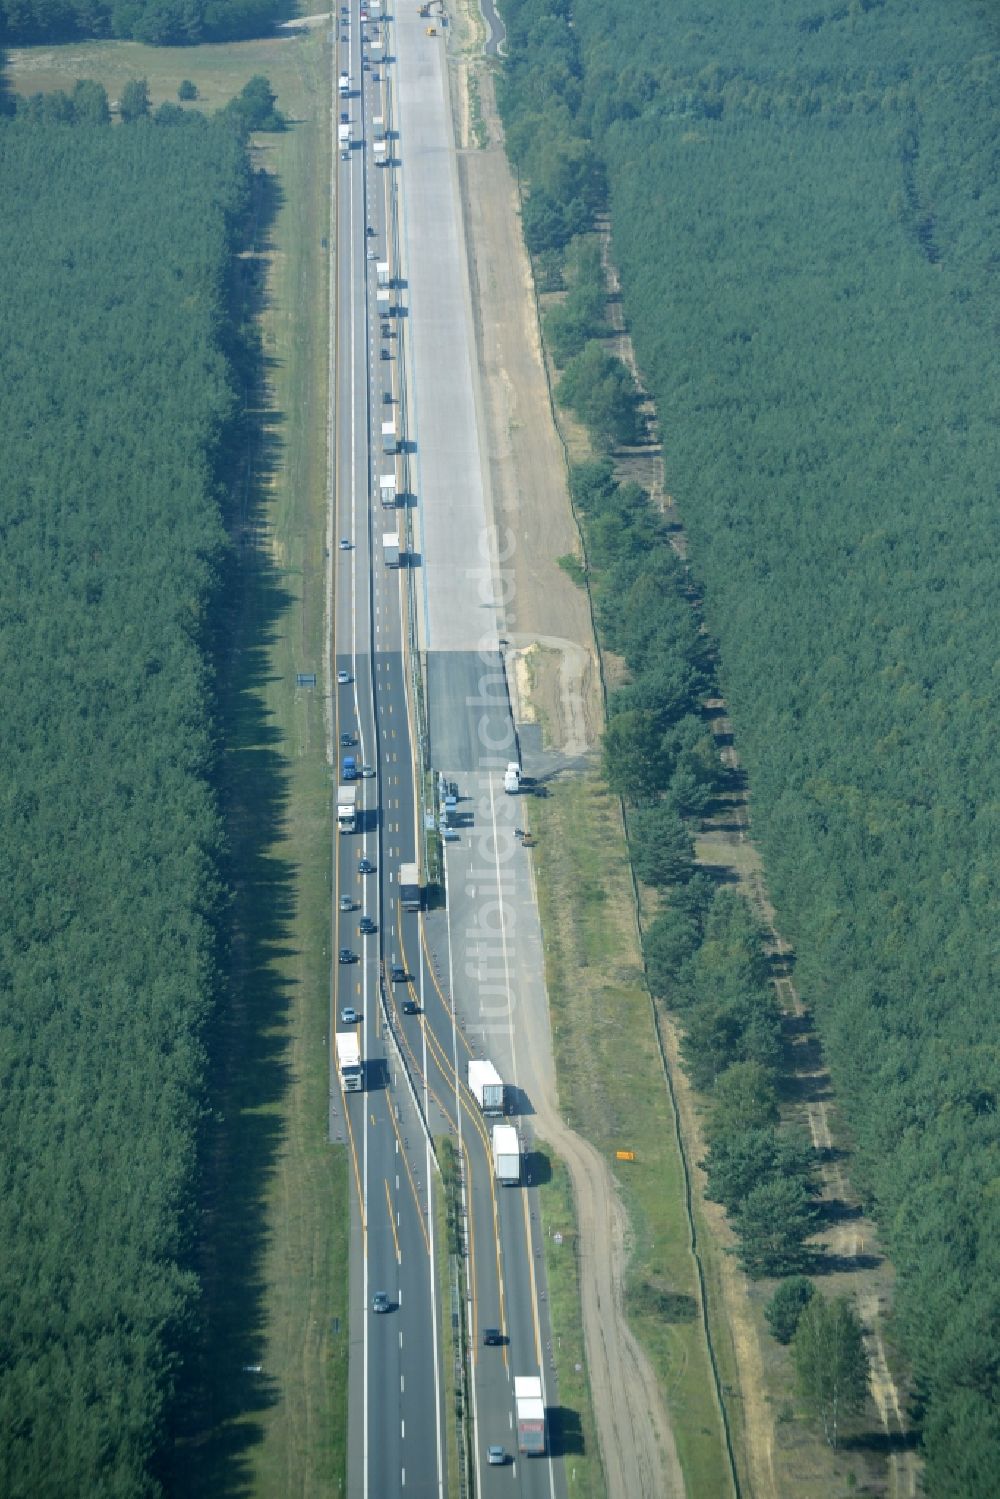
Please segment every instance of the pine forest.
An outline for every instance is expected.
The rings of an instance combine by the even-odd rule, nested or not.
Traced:
[[[910,1368],[929,1493],[937,1499],[995,1495],[1000,1467],[1000,1251],[997,984],[997,495],[998,26],[995,9],[976,0],[942,6],[927,0],[717,0],[612,7],[590,0],[510,0],[502,101],[508,144],[525,192],[524,230],[542,288],[569,284],[565,305],[550,319],[568,361],[561,394],[613,442],[632,440],[593,381],[580,391],[581,360],[604,381],[579,244],[606,206],[627,317],[643,378],[657,404],[669,490],[681,512],[752,796],[752,813],[781,927],[797,949],[796,980],[819,1025],[852,1155],[851,1178],[880,1223],[898,1278],[894,1328]],[[651,674],[641,722],[634,702],[612,703],[613,764],[630,744],[640,833],[670,781],[648,780],[665,715]],[[666,963],[677,1009],[691,1004],[689,900],[654,923],[651,974]],[[604,488],[600,553],[636,502]],[[637,621],[620,605],[610,638],[635,635]],[[688,1048],[704,1054],[704,1029],[688,1025]],[[586,519],[597,493],[591,481],[582,495]],[[745,1048],[728,1055],[743,1068],[755,1059]]]
[[[97,128],[15,122],[0,125],[0,192],[9,206],[0,229],[0,411],[5,453],[0,488],[0,690],[4,736],[0,837],[5,911],[0,930],[2,1159],[0,1289],[5,1344],[0,1392],[0,1489],[7,1496],[149,1494],[200,1314],[193,1256],[208,1051],[222,968],[221,834],[212,778],[216,752],[209,642],[225,547],[216,468],[234,408],[231,374],[220,340],[227,323],[227,267],[248,194],[247,156],[240,132],[220,126]]]

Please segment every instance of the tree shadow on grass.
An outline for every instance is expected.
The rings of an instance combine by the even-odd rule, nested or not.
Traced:
[[[228,349],[244,413],[227,435],[222,461],[227,490],[226,521],[232,543],[218,595],[210,647],[216,670],[216,714],[219,742],[215,787],[226,836],[227,858],[222,872],[230,896],[219,935],[220,979],[216,1010],[207,1030],[207,1110],[200,1147],[201,1191],[190,1261],[203,1286],[199,1321],[184,1356],[159,1477],[167,1493],[193,1498],[247,1495],[252,1487],[251,1449],[262,1439],[262,1425],[253,1417],[277,1403],[282,1393],[264,1365],[265,1317],[263,1266],[266,1248],[265,1193],[283,1137],[279,1106],[289,1085],[287,1020],[292,997],[276,963],[293,955],[289,941],[294,913],[294,864],[273,852],[285,828],[288,766],[263,696],[271,671],[270,650],[292,601],[263,543],[270,484],[281,457],[283,417],[268,406],[266,359],[259,345]],[[280,188],[272,176],[254,177],[254,254],[236,259],[233,280],[234,326],[261,311],[266,270],[262,258],[280,203]]]

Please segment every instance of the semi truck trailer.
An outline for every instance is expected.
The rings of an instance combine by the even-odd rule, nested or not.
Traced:
[[[494,1171],[496,1179],[501,1185],[518,1186],[521,1179],[521,1142],[516,1128],[510,1125],[495,1125],[492,1134],[492,1141],[494,1161]]]
[[[543,1455],[545,1451],[545,1409],[542,1394],[541,1379],[537,1376],[514,1376],[518,1450],[524,1455]]]
[[[485,1059],[471,1059],[468,1063],[467,1073],[469,1089],[484,1115],[488,1117],[502,1117],[505,1112],[505,1087],[500,1075],[492,1062]]]
[[[399,896],[402,909],[406,911],[418,911],[421,907],[421,890],[418,867],[416,863],[406,863],[399,866]]]
[[[357,823],[357,783],[343,784],[338,787],[337,802],[337,819],[338,827],[341,833],[350,833],[355,831]]]
[[[362,1087],[362,1069],[359,1040],[355,1031],[336,1033],[337,1064],[343,1091],[360,1091]]]
[[[400,564],[400,538],[398,533],[384,533],[382,538],[383,546],[383,559],[386,566],[392,568],[398,568]]]

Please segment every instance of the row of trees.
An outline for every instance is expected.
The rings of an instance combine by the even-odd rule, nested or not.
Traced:
[[[687,820],[705,813],[724,778],[719,756],[699,710],[712,678],[708,646],[688,596],[686,574],[648,497],[638,486],[616,483],[608,463],[577,467],[571,475],[572,494],[586,532],[589,582],[603,644],[626,659],[632,679],[611,696],[603,752],[606,778],[632,808],[627,823],[636,874],[661,894],[662,906],[643,937],[651,989],[683,1019],[683,1061],[696,1087],[711,1098],[707,1168],[711,1195],[726,1206],[739,1240],[742,1264],[754,1276],[787,1275],[809,1267],[815,1255],[806,1242],[816,1230],[815,1158],[809,1141],[780,1127],[777,1089],[782,1060],[781,1019],[759,929],[745,900],[697,869]]]
[[[212,674],[204,649],[226,543],[216,492],[216,458],[234,411],[233,387],[219,341],[226,327],[227,262],[248,202],[248,158],[232,129],[92,129],[1,123],[0,323],[5,351],[0,403],[5,455],[0,483],[0,710],[5,728],[0,840],[5,919],[0,925],[3,1085],[0,1089],[0,1302],[4,1309],[0,1490],[8,1496],[157,1493],[156,1459],[170,1431],[177,1385],[197,1334],[200,1293],[193,1268],[208,1045],[220,986],[222,832],[212,782],[216,758]]]
[[[605,777],[627,802],[629,844],[636,873],[659,894],[659,910],[643,936],[650,986],[682,1019],[682,1060],[696,1087],[708,1098],[706,1167],[709,1194],[727,1208],[743,1266],[754,1277],[787,1277],[772,1300],[777,1335],[794,1342],[803,1404],[821,1418],[830,1441],[837,1442],[841,1416],[865,1403],[868,1366],[857,1317],[846,1303],[810,1302],[814,1287],[800,1273],[814,1266],[817,1252],[808,1242],[818,1229],[816,1157],[807,1137],[781,1125],[778,1100],[782,1055],[782,1023],[760,931],[747,902],[696,867],[689,822],[707,812],[725,777],[701,707],[712,689],[713,664],[684,566],[671,546],[665,525],[641,487],[616,482],[609,463],[578,466],[571,474],[572,497],[586,537],[587,576],[603,646],[626,660],[630,680],[611,695],[603,752]],[[557,394],[588,426],[600,447],[637,440],[636,395],[630,375],[599,340],[606,331],[604,274],[596,236],[566,230],[586,218],[572,180],[557,181],[553,162],[565,159],[568,140],[584,141],[593,127],[577,42],[564,12],[535,22],[530,4],[513,8],[511,57],[503,92],[508,138],[526,190],[525,234],[542,290],[567,289],[544,309],[544,330],[551,355],[563,371]],[[557,40],[562,66],[553,73],[552,56],[538,51],[541,30]]]
[[[995,170],[996,18],[985,3],[817,6],[814,0],[777,0],[766,12],[729,0],[691,20],[642,0],[625,8],[578,0],[573,9],[577,50],[557,103],[605,169],[626,313],[664,431],[671,489],[685,518],[754,799],[755,822],[782,928],[797,946],[800,989],[814,1010],[856,1150],[851,1175],[879,1220],[898,1272],[895,1327],[913,1364],[930,1492],[947,1499],[992,1495],[1000,1465],[1000,1283],[995,1275],[1000,1212],[992,1187],[1000,1141],[992,939],[997,917],[995,766],[995,347],[984,330],[996,325],[995,226],[1000,216],[1000,178]],[[543,11],[524,0],[514,41],[521,47]]]
[[[107,93],[101,83],[81,78],[70,92],[62,90],[17,97],[11,103],[11,111],[20,120],[31,124],[105,126],[111,124],[112,112]],[[266,77],[255,74],[239,93],[213,117],[216,123],[230,123],[242,136],[254,131],[279,132],[285,129],[286,121],[276,106],[276,98]],[[146,78],[129,80],[123,87],[116,111],[123,124],[131,125],[152,119],[157,125],[206,124],[206,118],[198,111],[186,110],[170,101],[164,102],[153,112]],[[187,101],[197,97],[197,89],[186,79],[178,88],[178,97]]]
[[[267,34],[280,21],[295,13],[295,6],[288,0],[0,0],[0,40],[15,45],[68,41],[83,38],[125,38],[155,45],[176,45],[237,40]]]

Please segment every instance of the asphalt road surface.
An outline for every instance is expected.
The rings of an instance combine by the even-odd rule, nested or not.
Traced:
[[[335,667],[349,679],[336,687],[337,781],[345,753],[377,773],[357,780],[359,811],[357,831],[332,834],[337,839],[333,912],[335,947],[355,953],[359,961],[335,965],[333,996],[335,1029],[344,1030],[342,1006],[354,1006],[364,1062],[364,1090],[347,1094],[331,1088],[331,1135],[348,1143],[358,1192],[352,1224],[349,1421],[349,1492],[357,1496],[443,1495],[446,1487],[438,1302],[434,1272],[430,1150],[387,1024],[385,963],[394,937],[396,879],[400,862],[414,857],[414,811],[403,653],[400,573],[382,563],[382,516],[370,504],[375,467],[370,433],[381,409],[389,362],[380,360],[375,261],[385,255],[386,236],[380,178],[373,161],[373,92],[382,90],[362,64],[361,25],[355,0],[350,15],[340,21],[334,53],[335,124],[347,113],[352,139],[345,161],[336,143],[336,335],[335,376],[336,500],[334,565],[336,569]],[[389,1310],[371,1310],[374,1293],[385,1292]],[[338,73],[351,76],[347,97],[339,97]],[[377,923],[373,936],[360,933],[362,915]],[[361,857],[375,865],[372,874],[358,873]],[[340,911],[341,896],[350,897],[351,910]]]
[[[556,1403],[535,1187],[500,1188],[493,1179],[489,1131],[465,1085],[468,1058],[492,1044],[505,1077],[516,1076],[509,941],[486,953],[480,924],[532,900],[524,865],[512,887],[496,858],[487,874],[473,874],[457,847],[449,858],[464,882],[446,916],[401,911],[398,866],[418,859],[421,834],[414,768],[421,756],[408,687],[414,642],[426,660],[430,756],[453,775],[465,774],[494,836],[513,809],[491,797],[498,769],[516,752],[499,651],[502,548],[488,525],[474,378],[471,315],[441,38],[430,38],[415,6],[390,24],[361,18],[356,0],[338,13],[333,60],[336,322],[333,383],[335,455],[335,670],[347,677],[334,688],[339,783],[345,754],[376,773],[356,780],[359,811],[356,831],[337,832],[333,916],[336,950],[348,949],[357,961],[334,965],[332,1028],[357,1031],[365,1061],[363,1092],[342,1093],[332,1066],[330,1132],[349,1147],[356,1191],[352,1223],[348,1491],[356,1497],[447,1493],[441,1326],[453,1307],[439,1304],[431,1195],[433,1161],[426,1133],[452,1135],[462,1167],[469,1296],[458,1312],[467,1329],[472,1371],[472,1460],[479,1494],[562,1497],[567,1491],[562,1458],[518,1459],[513,1424],[513,1374],[542,1373],[549,1403]],[[541,984],[541,947],[537,937],[518,951]],[[403,446],[399,456],[383,452],[382,422],[392,419]],[[503,1444],[513,1459],[503,1467],[486,1466],[486,1447]],[[380,478],[392,473],[399,505],[382,505]],[[398,532],[403,566],[395,567],[382,538]],[[345,159],[336,139],[343,112],[352,131]],[[503,1345],[483,1347],[484,1327],[502,1328]],[[375,140],[385,135],[388,166],[376,165]],[[390,1310],[372,1311],[374,1293],[384,1291]],[[493,969],[507,969],[502,1001]],[[346,98],[337,89],[341,71],[351,76]],[[359,931],[364,915],[378,926],[370,936]],[[348,1004],[361,1019],[342,1022]]]

